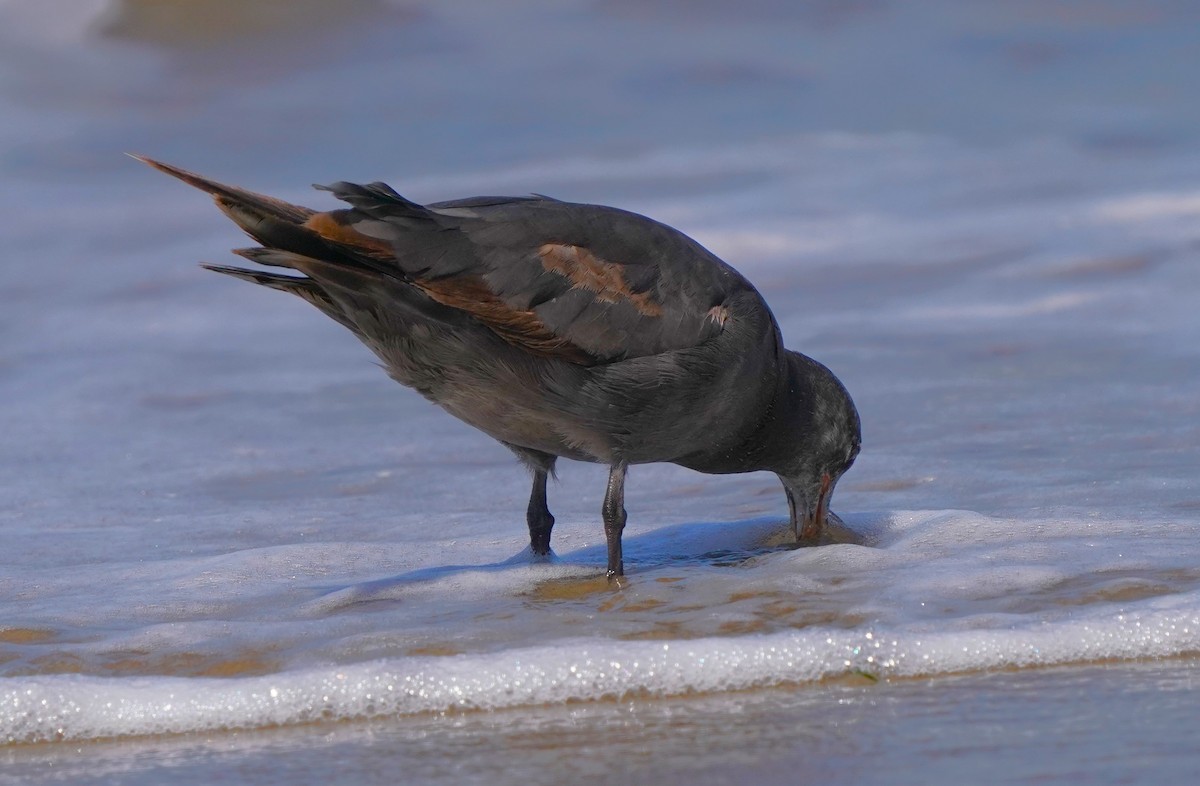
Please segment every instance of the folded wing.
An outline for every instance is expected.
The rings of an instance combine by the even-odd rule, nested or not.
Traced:
[[[212,269],[300,295],[348,327],[353,316],[337,313],[337,291],[373,285],[410,287],[435,305],[479,322],[512,345],[530,353],[583,365],[601,364],[695,347],[726,329],[725,303],[731,295],[749,286],[742,277],[686,235],[642,216],[611,208],[562,202],[544,197],[478,197],[423,206],[406,199],[384,184],[337,183],[323,188],[349,204],[349,209],[319,212],[222,184],[146,158],[141,160],[211,194],[219,207],[264,248],[237,252],[258,263],[300,271],[304,278],[218,267]]]

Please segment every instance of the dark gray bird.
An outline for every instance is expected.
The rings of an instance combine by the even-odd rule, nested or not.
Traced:
[[[834,486],[860,451],[860,418],[846,389],[824,365],[784,348],[778,326],[763,298],[744,277],[686,235],[640,215],[608,207],[564,202],[545,197],[476,197],[424,205],[407,200],[384,183],[319,185],[352,207],[323,213],[219,183],[147,158],[136,158],[210,194],[222,211],[262,246],[233,252],[260,265],[288,269],[300,275],[206,265],[211,270],[297,295],[349,329],[381,359],[390,376],[511,449],[534,474],[527,519],[533,553],[548,555],[554,519],[547,506],[546,485],[559,457],[606,464],[611,469],[602,510],[610,578],[623,575],[624,482],[628,465],[667,461],[709,474],[774,471],[783,483],[797,540],[815,543],[822,534]]]

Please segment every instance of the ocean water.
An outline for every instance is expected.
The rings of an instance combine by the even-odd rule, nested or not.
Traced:
[[[589,774],[662,782],[929,782],[933,780],[1180,781],[1200,772],[1195,736],[1200,616],[1200,111],[1194,97],[1196,11],[1184,3],[749,3],[599,2],[295,3],[0,2],[0,233],[0,782],[304,782],[554,782]],[[789,548],[784,497],[773,475],[710,477],[667,465],[633,467],[627,488],[626,587],[604,582],[603,468],[564,462],[550,493],[556,558],[537,562],[526,554],[527,475],[506,450],[388,380],[352,336],[300,301],[203,272],[194,261],[222,261],[245,240],[201,195],[120,155],[136,151],[317,208],[334,206],[308,182],[384,179],[414,200],[525,191],[623,206],[678,226],[740,269],[764,291],[791,346],[824,362],[844,380],[863,414],[864,450],[833,498],[845,525],[827,547]]]

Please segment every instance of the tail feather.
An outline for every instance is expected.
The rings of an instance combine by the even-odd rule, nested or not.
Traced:
[[[387,276],[402,277],[390,243],[358,232],[352,224],[353,210],[320,212],[240,188],[219,183],[183,169],[142,156],[130,154],[133,158],[210,194],[221,211],[253,238],[270,249],[259,257],[243,255],[263,264],[292,267],[286,256],[288,252],[308,258],[359,269],[365,268]],[[370,204],[370,194],[379,202],[382,211],[400,211],[410,218],[421,218],[432,214],[420,205],[409,202],[381,182],[359,187],[348,183],[339,183],[326,189],[354,204]]]
[[[331,193],[340,200],[346,202],[362,212],[377,218],[398,217],[436,221],[437,215],[424,206],[407,199],[385,183],[377,181],[364,185],[341,181],[329,185],[313,184],[314,188]]]
[[[255,263],[272,267],[280,267],[292,269],[298,269],[296,263],[302,256],[291,252],[273,248],[258,247],[233,249],[232,253]]]
[[[223,265],[201,264],[205,269],[295,295],[316,307],[328,316],[357,334],[360,332],[358,326],[314,280],[308,277],[290,276]]]
[[[201,267],[211,271],[228,275],[247,281],[294,294],[303,289],[316,287],[315,282],[307,277],[291,276],[230,266],[201,263]]]
[[[313,257],[328,257],[351,264],[355,261],[303,223],[276,214],[257,203],[218,195],[214,200],[221,211],[255,240],[268,247]]]
[[[216,265],[201,265],[208,269],[247,279],[252,278],[257,283],[291,291],[293,281],[307,282],[319,288],[329,285],[338,285],[349,288],[369,289],[372,281],[377,280],[378,276],[360,266],[352,266],[274,248],[255,247],[233,250],[233,253],[246,259],[265,266],[280,267],[302,273],[307,277],[291,276]]]
[[[219,200],[223,199],[253,208],[257,211],[276,218],[295,223],[302,223],[316,212],[311,209],[236,187],[223,184],[188,171],[141,155],[128,154],[132,157],[160,171],[208,193]]]
[[[327,189],[356,209],[320,212],[205,178],[183,169],[131,153],[133,158],[210,194],[221,211],[264,247],[237,249],[234,253],[256,264],[293,270],[305,275],[289,275],[222,265],[201,265],[210,270],[301,297],[357,334],[361,333],[352,316],[354,293],[392,285],[408,288],[407,277],[397,263],[391,242],[359,232],[353,223],[361,212],[370,215],[393,215],[422,221],[435,215],[422,206],[408,201],[384,184],[374,183],[364,186],[338,182]]]

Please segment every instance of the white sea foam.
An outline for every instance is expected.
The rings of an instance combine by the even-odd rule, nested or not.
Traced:
[[[0,680],[0,739],[10,742],[35,742],[257,727],[426,712],[500,708],[581,700],[613,699],[632,695],[663,696],[733,690],[812,681],[851,673],[890,678],[1125,658],[1165,657],[1200,650],[1200,594],[1192,593],[1157,602],[1137,612],[1105,610],[1050,627],[1040,623],[955,632],[918,631],[882,626],[853,631],[813,629],[760,636],[660,642],[574,641],[489,654],[395,659],[237,679],[117,678],[54,676]]]
[[[1192,191],[1171,193],[1153,193],[1132,195],[1106,201],[1096,206],[1096,213],[1100,218],[1128,222],[1140,222],[1160,218],[1187,217],[1194,218],[1200,215],[1200,192]]]
[[[270,593],[271,573],[309,572],[315,560],[338,571],[337,548],[298,549],[127,570],[112,587],[114,607],[152,597],[168,603],[152,614],[176,620],[155,624],[151,618],[125,636],[109,636],[94,652],[187,652],[219,639],[225,651],[283,649],[318,632],[342,637],[341,649],[320,656],[345,661],[234,679],[42,675],[0,678],[0,739],[12,743],[235,729],[345,719],[647,696],[671,696],[810,682],[855,673],[883,679],[1113,659],[1166,657],[1200,650],[1200,592],[1165,578],[1187,569],[1186,555],[1167,556],[1157,546],[1187,536],[1186,527],[1158,525],[1148,543],[1141,522],[1098,522],[1107,540],[1125,550],[1084,548],[1067,560],[1063,549],[1081,549],[1094,523],[1066,519],[1020,522],[954,510],[848,515],[851,531],[861,543],[791,551],[753,551],[779,527],[776,521],[681,526],[632,538],[632,581],[626,589],[526,605],[529,594],[547,582],[595,582],[597,550],[589,548],[546,562],[521,555],[490,566],[428,569],[333,590],[310,587],[311,600],[287,613],[294,590],[230,606],[240,587]],[[500,644],[457,655],[396,656],[352,662],[393,638],[418,636],[424,627],[467,642],[454,618],[470,619],[476,637],[490,627]],[[686,627],[776,617],[783,628],[772,633],[620,641],[664,612]],[[712,545],[744,550],[728,568],[675,562],[673,555],[699,555]],[[834,609],[835,625],[789,621],[780,599],[799,608],[810,602]],[[186,596],[217,590],[212,608],[170,611],[171,586]],[[585,637],[571,636],[571,616],[588,619]],[[277,621],[254,620],[269,608]],[[263,569],[257,578],[243,572],[255,564]]]

